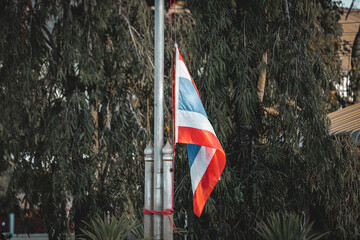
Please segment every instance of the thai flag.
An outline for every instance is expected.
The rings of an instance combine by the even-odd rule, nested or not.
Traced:
[[[187,147],[190,167],[192,188],[194,197],[193,202],[195,214],[200,217],[206,202],[219,179],[222,172],[225,166],[226,160],[225,153],[217,137],[211,124],[208,119],[195,84],[189,73],[184,61],[176,45],[176,62],[175,85],[175,143],[186,143]]]

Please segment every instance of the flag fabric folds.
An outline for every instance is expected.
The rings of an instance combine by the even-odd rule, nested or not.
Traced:
[[[192,187],[194,198],[193,197],[194,213],[200,217],[206,202],[219,179],[225,166],[226,160],[225,153],[217,137],[211,124],[208,119],[199,94],[194,82],[190,75],[178,48],[176,44],[176,61],[175,84],[175,142],[187,144],[189,162]]]

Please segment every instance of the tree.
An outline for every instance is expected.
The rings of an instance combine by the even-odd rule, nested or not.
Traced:
[[[86,220],[100,212],[137,212],[142,203],[143,165],[141,155],[150,134],[149,121],[152,85],[152,31],[148,30],[152,24],[151,11],[145,1],[70,1],[1,1],[1,27],[4,31],[0,34],[1,50],[0,56],[1,100],[1,152],[6,158],[4,170],[10,165],[14,166],[14,176],[9,198],[19,192],[24,193],[25,211],[38,207],[48,230],[51,239],[64,239],[67,227],[65,206],[67,202],[72,200],[72,209],[69,216],[74,223],[76,236]]]
[[[179,19],[179,24],[190,26],[193,31],[189,39],[178,39],[180,48],[197,85],[208,115],[227,153],[227,166],[200,219],[194,219],[191,214],[190,183],[182,179],[186,174],[182,170],[177,182],[186,183],[178,191],[183,198],[178,197],[179,206],[189,206],[177,210],[181,223],[188,213],[190,232],[194,232],[193,239],[240,239],[256,239],[254,228],[256,222],[262,220],[271,212],[293,211],[300,214],[304,212],[307,218],[316,220],[317,227],[322,231],[333,230],[328,238],[345,239],[356,239],[358,235],[357,222],[358,216],[352,215],[352,209],[357,209],[358,192],[354,185],[359,184],[357,172],[358,156],[351,140],[347,138],[334,139],[328,135],[326,110],[336,109],[335,101],[330,103],[334,86],[339,80],[339,58],[336,52],[341,29],[338,23],[340,11],[336,4],[328,1],[187,1],[195,23],[189,24],[184,17]],[[263,101],[259,101],[258,78],[266,68],[266,82]],[[351,176],[343,178],[346,171],[352,171]],[[261,59],[267,51],[267,64]],[[353,202],[343,201],[350,195]],[[350,221],[344,220],[350,217]]]
[[[219,182],[207,203],[203,215],[198,220],[192,213],[192,196],[186,152],[183,147],[178,147],[175,174],[175,221],[178,227],[188,218],[190,239],[256,239],[255,222],[266,219],[268,213],[288,211],[300,214],[304,212],[310,221],[315,220],[315,227],[322,231],[333,230],[329,237],[340,239],[356,239],[358,235],[359,164],[357,152],[351,140],[345,136],[334,138],[328,135],[328,122],[325,111],[336,108],[334,101],[330,104],[334,83],[338,81],[339,64],[336,52],[340,28],[337,22],[340,11],[335,3],[326,0],[312,1],[279,0],[273,1],[251,1],[231,0],[189,1],[180,2],[187,10],[177,15],[177,40],[184,58],[197,85],[209,118],[227,155],[227,166]],[[52,239],[65,239],[67,228],[66,202],[73,201],[69,219],[74,223],[76,236],[90,217],[106,212],[117,213],[127,212],[139,215],[143,204],[143,152],[146,142],[152,138],[153,38],[153,13],[146,1],[92,1],[88,0],[70,1],[0,1],[0,110],[0,153],[5,156],[0,167],[1,172],[13,165],[14,175],[7,198],[14,200],[18,192],[24,193],[25,211],[38,207]],[[166,138],[171,139],[171,84],[169,71],[166,80],[165,118]],[[170,69],[170,40],[166,44],[166,69]],[[264,86],[263,97],[259,99],[259,86]],[[171,35],[167,26],[166,39]],[[259,79],[265,80],[264,84],[259,84]]]

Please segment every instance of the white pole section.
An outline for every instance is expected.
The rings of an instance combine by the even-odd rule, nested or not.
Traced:
[[[152,145],[150,141],[149,142],[144,152],[145,156],[145,174],[144,195],[144,208],[150,210],[152,210],[153,202],[153,198],[152,194],[153,190],[153,175],[154,155],[153,157],[154,150]],[[151,238],[153,235],[152,215],[148,214],[149,215],[144,215],[144,237],[147,238]]]
[[[10,213],[9,215],[10,229],[9,229],[11,236],[10,240],[13,240],[14,239],[15,221],[15,215],[14,213]]]
[[[164,0],[155,0],[155,49],[154,53],[155,57],[154,96],[154,162],[154,199],[153,210],[158,211],[162,211],[162,175],[161,171],[162,159],[163,138],[164,126],[164,118],[163,114],[164,104]],[[162,239],[162,229],[161,231],[162,223],[162,216],[154,213],[154,240]]]
[[[168,140],[162,151],[163,153],[163,184],[164,188],[163,195],[163,209],[172,209],[172,205],[173,179],[172,169],[173,165],[173,149],[171,145],[170,145]],[[164,239],[169,240],[173,240],[173,228],[172,223],[173,215],[164,215],[163,218],[163,229]]]

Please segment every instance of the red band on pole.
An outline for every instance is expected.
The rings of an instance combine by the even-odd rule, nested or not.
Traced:
[[[177,229],[173,220],[173,219],[169,216],[174,214],[173,209],[166,209],[161,211],[157,211],[146,209],[145,208],[143,214],[145,215],[149,214],[166,215],[168,216],[171,222],[173,227],[174,233],[177,233]]]

